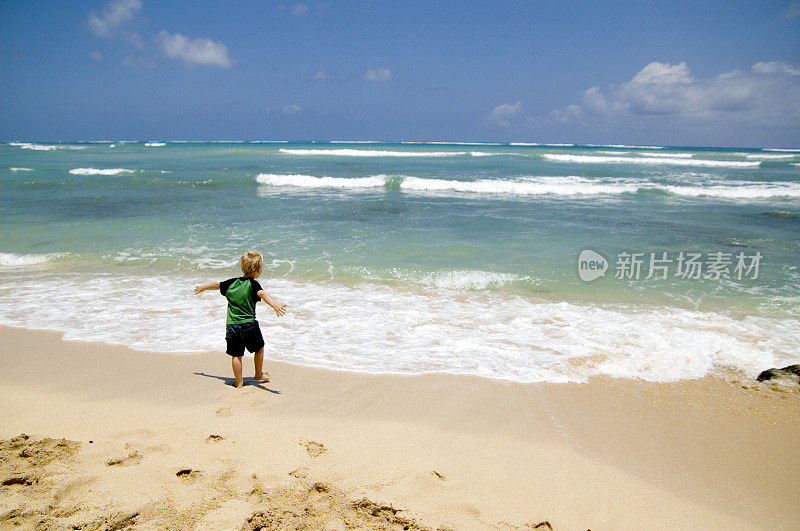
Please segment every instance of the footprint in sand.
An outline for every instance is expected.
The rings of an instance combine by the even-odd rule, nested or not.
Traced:
[[[252,407],[258,407],[265,404],[265,401],[259,399],[254,401],[251,404]]]
[[[230,417],[232,414],[232,409],[229,407],[220,407],[216,412],[217,416],[226,417]]]
[[[323,444],[312,441],[310,441],[305,444],[308,453],[313,459],[319,456],[327,450]]]
[[[153,431],[143,428],[142,429],[128,430],[117,432],[112,434],[111,437],[118,439],[147,439],[151,438],[156,434]]]
[[[193,482],[201,475],[200,471],[189,468],[185,468],[176,472],[176,476],[181,479],[188,482]]]
[[[245,387],[243,388],[235,389],[229,393],[227,397],[232,399],[242,401],[240,400],[245,399],[257,392],[254,388],[250,387]]]
[[[212,434],[207,437],[206,442],[207,443],[214,443],[222,441],[224,438],[220,435],[216,434]]]
[[[135,443],[129,442],[124,445],[125,450],[130,451],[134,453],[142,453],[148,455],[154,453],[163,453],[169,449],[169,445],[155,445],[147,446],[142,449],[141,445],[137,442]]]
[[[142,456],[139,452],[135,451],[125,456],[110,459],[106,461],[106,466],[124,466],[138,464],[141,462]]]
[[[301,467],[289,472],[288,476],[289,475],[299,479],[302,479],[307,477],[309,472],[309,468]]]

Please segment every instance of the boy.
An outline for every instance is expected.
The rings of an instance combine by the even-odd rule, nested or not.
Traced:
[[[243,387],[242,368],[242,359],[245,347],[249,352],[254,353],[255,381],[265,382],[269,381],[269,374],[263,371],[263,350],[265,343],[258,323],[255,319],[255,306],[260,299],[272,307],[279,317],[285,314],[285,305],[280,306],[264,291],[256,280],[261,274],[263,258],[260,252],[248,251],[240,257],[240,264],[244,276],[194,287],[195,295],[207,290],[219,290],[228,301],[226,327],[227,354],[231,356],[236,388]]]

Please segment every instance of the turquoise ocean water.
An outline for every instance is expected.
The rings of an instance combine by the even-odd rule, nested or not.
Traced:
[[[261,306],[259,316],[271,359],[344,370],[400,373],[449,372],[520,381],[583,381],[595,374],[660,381],[695,378],[732,369],[752,375],[765,368],[800,361],[800,150],[516,144],[337,142],[83,142],[76,143],[17,142],[0,144],[0,324],[63,331],[66,339],[95,340],[166,352],[224,350],[224,299],[212,293],[193,296],[193,285],[238,275],[238,256],[247,249],[261,250],[266,258],[262,286],[291,310],[280,320]],[[587,248],[606,260],[606,274],[588,282],[579,275],[579,254]]]

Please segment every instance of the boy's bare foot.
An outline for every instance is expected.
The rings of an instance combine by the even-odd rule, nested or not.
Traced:
[[[235,388],[242,388],[243,386],[243,380],[237,380],[235,383]]]
[[[255,376],[255,380],[261,382],[266,382],[270,381],[270,376],[268,372],[265,371],[258,375]]]

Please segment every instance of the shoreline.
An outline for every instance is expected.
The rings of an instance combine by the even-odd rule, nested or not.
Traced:
[[[800,391],[713,377],[669,383],[594,378],[584,384],[523,384],[456,374],[380,375],[327,370],[264,360],[273,381],[253,386],[251,361],[245,358],[245,389],[233,390],[229,358],[222,352],[166,354],[104,344],[61,340],[61,333],[0,327],[2,440],[21,434],[79,441],[79,448],[59,471],[36,483],[33,497],[24,485],[3,485],[0,520],[21,504],[29,507],[53,505],[53,492],[70,492],[56,499],[56,508],[81,507],[69,516],[54,510],[29,516],[63,524],[136,512],[136,526],[162,525],[174,518],[181,526],[239,528],[254,514],[277,499],[275,491],[307,492],[318,483],[325,483],[320,522],[346,521],[342,507],[364,498],[402,510],[395,514],[429,528],[478,529],[492,526],[511,529],[548,520],[555,529],[619,529],[697,527],[794,529],[800,522],[800,510],[795,502],[800,492]],[[175,475],[183,468],[192,470],[185,479]],[[4,465],[3,478],[14,472]],[[123,466],[108,465],[119,457]],[[252,496],[255,489],[270,495]]]

